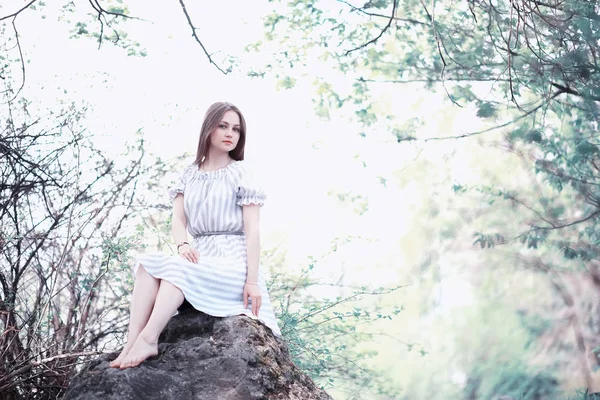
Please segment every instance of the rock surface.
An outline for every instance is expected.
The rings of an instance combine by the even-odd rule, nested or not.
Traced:
[[[218,318],[201,313],[193,309],[186,309],[171,319],[159,339],[159,355],[145,361],[137,367],[121,370],[109,367],[109,362],[117,357],[118,353],[104,355],[89,363],[73,380],[63,398],[67,400],[80,400],[175,399],[180,400],[191,399],[210,400],[283,399],[287,400],[332,399],[325,392],[316,387],[313,381],[293,364],[289,356],[286,345],[261,323],[245,316]]]

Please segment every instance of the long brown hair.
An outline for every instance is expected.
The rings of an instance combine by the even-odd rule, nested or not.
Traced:
[[[234,160],[244,160],[244,153],[246,134],[246,123],[242,113],[235,105],[227,102],[216,102],[209,107],[205,115],[201,130],[196,158],[194,164],[199,165],[204,160],[208,153],[210,134],[217,128],[221,121],[226,111],[233,111],[238,114],[240,121],[240,136],[236,148],[230,151],[229,154]]]

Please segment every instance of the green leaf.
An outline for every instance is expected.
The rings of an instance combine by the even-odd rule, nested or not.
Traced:
[[[525,135],[525,139],[526,141],[532,143],[530,142],[540,143],[542,140],[542,133],[538,130],[535,129],[530,131]]]
[[[494,105],[488,102],[481,102],[477,111],[477,116],[481,118],[489,118],[495,115],[496,110]]]
[[[563,254],[566,259],[573,259],[577,257],[578,256],[577,252],[569,247],[566,247],[564,250]]]
[[[289,76],[284,77],[286,78],[280,79],[277,83],[277,88],[280,89],[284,89],[288,90],[293,88],[294,87],[296,83],[296,79]]]
[[[577,145],[576,150],[577,153],[583,155],[589,155],[598,153],[599,151],[597,147],[587,141],[583,141]]]

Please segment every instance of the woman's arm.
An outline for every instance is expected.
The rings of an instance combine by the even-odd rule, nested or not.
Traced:
[[[187,242],[187,221],[184,210],[184,194],[178,193],[173,201],[172,228],[172,233],[176,246],[182,242]],[[198,253],[190,245],[183,245],[178,250],[179,254],[183,257],[192,262],[197,263],[198,259]]]
[[[254,204],[243,206],[243,216],[244,230],[246,238],[247,252],[247,275],[246,282],[253,284],[257,284],[258,280],[258,274],[260,255],[259,215],[260,207],[261,206]]]
[[[247,255],[247,276],[243,291],[244,307],[246,308],[248,304],[248,297],[252,302],[252,312],[257,318],[262,304],[262,296],[261,291],[258,285],[258,281],[260,250],[259,225],[259,214],[260,206],[255,204],[243,205],[243,212],[244,230],[246,235]]]
[[[184,204],[183,206],[184,195],[179,192],[173,201],[172,228],[172,233],[175,243],[178,244],[184,241],[187,241],[187,233],[186,229],[187,223],[186,217],[184,211]]]

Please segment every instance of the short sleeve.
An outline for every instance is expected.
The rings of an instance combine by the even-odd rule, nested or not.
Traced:
[[[237,190],[237,204],[241,206],[246,205],[255,204],[263,206],[267,197],[263,186],[259,181],[255,173],[244,164]]]
[[[173,201],[178,193],[184,193],[187,184],[189,179],[189,177],[192,172],[193,166],[188,166],[181,171],[174,185],[168,188],[167,190],[170,200]]]

